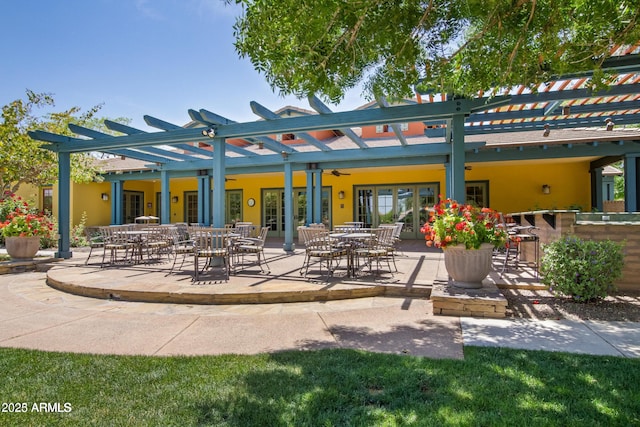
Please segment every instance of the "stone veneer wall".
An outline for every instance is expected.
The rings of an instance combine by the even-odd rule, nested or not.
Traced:
[[[615,282],[619,290],[633,290],[640,291],[640,223],[625,224],[621,223],[593,222],[587,223],[578,223],[573,226],[573,231],[575,235],[583,239],[596,240],[610,240],[620,242],[625,240],[624,252],[625,256],[624,258],[623,277]]]
[[[602,218],[603,214],[579,214],[578,216],[586,217],[586,221],[578,220],[576,211],[542,211],[516,215],[520,220],[521,225],[533,225],[537,227],[536,232],[539,236],[541,245],[554,241],[567,234],[574,234],[582,239],[599,240],[625,241],[623,277],[615,283],[620,290],[633,290],[640,291],[640,223],[634,214],[621,214],[617,216],[604,214],[608,219]],[[529,261],[534,261],[534,248],[529,244],[523,244],[522,249],[522,259]],[[544,217],[555,220],[555,227],[547,221]],[[533,219],[533,224],[529,223],[526,218]],[[633,220],[624,221],[627,217]]]

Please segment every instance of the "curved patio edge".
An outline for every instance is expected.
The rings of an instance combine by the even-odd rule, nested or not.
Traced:
[[[214,305],[235,304],[261,304],[329,301],[384,296],[422,298],[429,298],[432,286],[407,287],[397,283],[379,283],[364,281],[313,282],[295,275],[283,276],[271,276],[259,274],[246,274],[232,275],[228,282],[191,282],[191,276],[182,274],[167,275],[165,270],[153,271],[146,266],[137,266],[118,268],[101,268],[94,266],[57,266],[47,271],[47,285],[55,289],[75,295],[101,299],[137,302]]]

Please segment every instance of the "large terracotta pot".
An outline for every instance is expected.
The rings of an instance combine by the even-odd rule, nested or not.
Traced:
[[[491,268],[493,249],[493,245],[485,243],[478,249],[467,249],[462,245],[451,246],[444,249],[444,260],[447,271],[453,280],[454,286],[465,288],[481,288],[483,279],[489,274]]]
[[[13,259],[18,260],[24,260],[33,259],[40,248],[40,236],[34,236],[32,237],[5,237],[5,247],[9,256]]]

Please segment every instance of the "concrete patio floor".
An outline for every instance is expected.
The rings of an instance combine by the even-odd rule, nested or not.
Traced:
[[[266,274],[253,268],[232,276],[229,282],[205,282],[193,284],[188,273],[165,276],[169,263],[144,265],[118,269],[84,265],[87,251],[76,251],[72,259],[56,262],[47,274],[82,286],[110,290],[111,298],[91,298],[57,290],[46,284],[47,272],[38,271],[0,275],[0,346],[56,351],[105,354],[167,355],[248,354],[289,350],[310,350],[324,348],[347,348],[437,358],[463,358],[464,345],[495,346],[629,357],[640,357],[640,324],[628,322],[586,322],[484,319],[452,316],[434,316],[432,302],[427,295],[433,284],[445,281],[442,254],[426,249],[421,241],[405,242],[398,264],[399,273],[385,274],[375,282],[365,276],[357,280],[344,280],[339,274],[330,282],[301,279],[298,270],[302,262],[302,249],[289,254],[281,250],[281,241],[273,239],[266,250],[272,273]],[[157,294],[170,292],[200,295],[302,294],[310,291],[314,299],[303,302],[272,302],[267,304],[255,301],[222,304],[198,303],[136,302],[122,300],[115,295],[133,284],[141,290],[155,289]],[[538,286],[532,271],[514,269],[501,278],[495,271],[491,273],[487,283],[498,283],[502,286]],[[364,296],[356,293],[379,288],[383,290],[380,296]],[[324,301],[326,292],[339,292]],[[152,274],[144,268],[160,270]],[[356,292],[344,299],[346,292]]]

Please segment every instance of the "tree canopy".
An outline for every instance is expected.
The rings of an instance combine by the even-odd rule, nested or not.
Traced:
[[[65,111],[50,113],[39,116],[34,113],[35,109],[55,106],[53,95],[46,93],[36,93],[27,89],[25,99],[17,99],[2,107],[0,126],[0,198],[6,191],[15,192],[22,184],[47,185],[56,182],[58,174],[57,154],[41,147],[42,142],[31,139],[26,132],[30,130],[43,130],[59,134],[71,135],[68,126],[71,122],[85,127],[104,130],[103,119],[95,117],[102,105],[96,106],[84,112],[78,107],[73,107]],[[73,182],[89,182],[100,179],[96,159],[90,154],[81,153],[71,155],[71,174]],[[116,120],[126,122],[126,119],[120,118]]]
[[[282,94],[303,97],[316,94],[337,104],[344,96],[346,91],[363,83],[367,97],[382,95],[393,97],[412,96],[417,84],[421,90],[468,96],[523,84],[531,87],[564,74],[598,69],[618,45],[637,45],[640,38],[640,31],[637,24],[640,11],[640,0],[294,0],[234,0],[244,8],[234,25],[235,46],[241,57],[248,57],[257,71],[264,74],[271,87]],[[607,77],[597,72],[592,82],[597,87]]]

